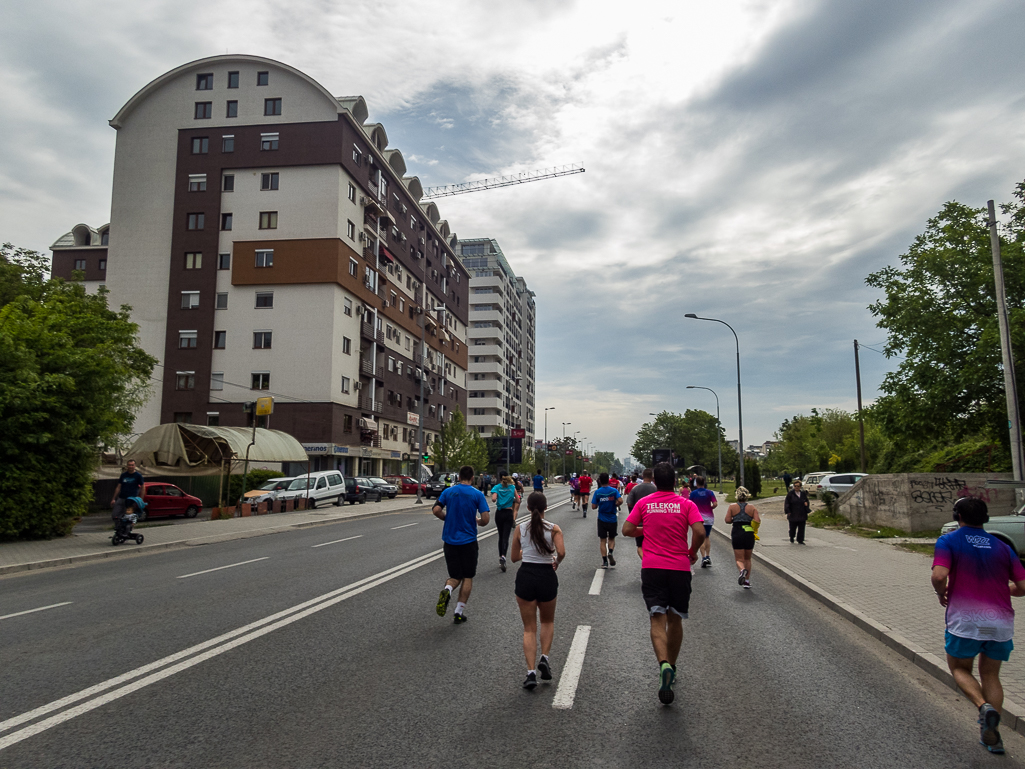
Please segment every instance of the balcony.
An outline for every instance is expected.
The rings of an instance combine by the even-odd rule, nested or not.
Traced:
[[[369,434],[364,432],[361,436],[361,445],[368,447],[381,448],[382,442],[379,434],[375,433]]]
[[[372,246],[364,246],[362,253],[364,259],[372,264],[377,264],[377,257]]]
[[[504,404],[502,399],[498,397],[489,397],[467,398],[467,409],[480,408],[497,409],[504,410]],[[475,384],[481,384],[479,382]]]
[[[476,363],[471,360],[468,367],[469,373],[477,373],[496,374],[500,375],[505,374],[505,366],[500,362],[495,361]]]
[[[362,410],[374,413],[381,413],[383,410],[383,401],[374,401],[367,395],[360,395],[359,400],[359,408]]]
[[[375,330],[371,323],[363,322],[361,324],[361,336],[372,341],[376,341],[378,344],[385,345],[385,333],[381,330]]]
[[[372,359],[362,358],[360,360],[360,371],[361,375],[370,376],[376,376],[376,368],[375,363]]]
[[[471,414],[466,416],[466,421],[468,425],[477,426],[496,427],[503,424],[503,417],[498,414],[476,415]]]

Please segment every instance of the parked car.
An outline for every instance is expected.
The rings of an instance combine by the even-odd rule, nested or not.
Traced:
[[[355,477],[346,477],[344,481],[345,487],[345,492],[344,496],[346,501],[353,505],[357,503],[365,504],[367,500],[367,495],[366,490],[360,487]]]
[[[821,489],[820,484],[823,479],[833,474],[830,472],[816,472],[812,473],[808,473],[802,478],[803,490],[807,492],[810,496],[816,495]]]
[[[138,516],[140,521],[153,517],[181,515],[187,518],[196,518],[203,505],[200,499],[186,493],[178,487],[172,484],[160,482],[143,483],[143,500],[146,505],[145,511]]]
[[[417,492],[417,483],[415,479],[409,476],[385,476],[385,480],[397,486],[400,494],[408,494],[415,495]],[[421,494],[426,494],[426,484],[419,483]]]
[[[270,481],[257,488],[246,492],[244,496],[249,503],[254,504],[259,504],[265,502],[271,502],[278,498],[279,492],[286,490],[295,478],[277,478]]]
[[[398,487],[382,478],[378,477],[369,477],[368,479],[374,486],[378,488],[382,495],[392,499],[396,497],[398,493]]]
[[[382,498],[382,491],[370,481],[369,478],[360,476],[356,478],[356,481],[358,486],[364,494],[364,499],[374,499],[375,502],[380,502]]]
[[[845,473],[843,474],[835,474],[828,476],[822,480],[818,486],[819,493],[830,492],[837,496],[841,495],[850,489],[860,480],[869,474],[863,473]]]
[[[1025,504],[1017,508],[1013,513],[1006,515],[991,515],[988,522],[984,524],[983,528],[1010,546],[1020,560],[1025,559]],[[941,536],[957,529],[959,524],[955,521],[945,523],[941,530]]]
[[[428,481],[425,496],[430,498],[439,496],[444,489],[459,482],[458,473],[452,472],[437,473]]]
[[[344,478],[339,471],[320,471],[306,475],[298,476],[292,480],[287,489],[278,492],[278,498],[284,500],[305,498],[307,502],[307,509],[313,509],[320,503],[329,501],[336,505],[341,505],[345,498]]]

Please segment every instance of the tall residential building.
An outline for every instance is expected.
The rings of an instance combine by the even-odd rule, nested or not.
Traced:
[[[423,412],[426,444],[455,407],[466,409],[468,274],[453,250],[456,240],[434,203],[421,204],[422,188],[379,123],[367,123],[368,109],[362,97],[336,97],[309,76],[284,64],[257,56],[224,55],[191,62],[156,78],[129,100],[109,123],[117,132],[110,224],[95,230],[80,224],[54,244],[54,274],[68,278],[80,267],[89,286],[106,285],[111,306],[130,305],[145,349],[159,359],[152,396],[139,415],[136,431],[172,421],[231,426],[252,424],[242,405],[266,394],[275,396],[275,411],[266,423],[304,442],[317,470],[338,467],[348,474],[409,472],[415,464],[421,376],[425,377]]]
[[[535,294],[527,288],[525,279],[515,276],[496,239],[459,239],[456,249],[469,275],[470,300],[467,338],[470,346],[467,378],[468,400],[467,422],[485,436],[491,435],[496,427],[501,426],[507,433],[514,428],[523,428],[526,433],[524,447],[533,446],[535,431]]]

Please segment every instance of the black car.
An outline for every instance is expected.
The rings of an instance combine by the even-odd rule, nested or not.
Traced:
[[[353,505],[357,503],[364,504],[367,500],[367,495],[365,489],[360,488],[355,477],[345,477],[345,487],[344,500]]]
[[[382,498],[382,491],[376,486],[366,477],[358,477],[354,479],[364,495],[364,500],[371,499],[371,498],[376,502],[380,502]]]
[[[449,472],[443,473],[436,473],[426,485],[426,490],[425,495],[427,498],[438,497],[445,489],[458,483],[458,473]]]
[[[369,477],[368,480],[377,488],[378,488],[382,495],[386,496],[390,499],[394,499],[398,493],[398,487],[382,478],[378,477]]]

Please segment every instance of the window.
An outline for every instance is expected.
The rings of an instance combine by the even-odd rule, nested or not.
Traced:
[[[343,432],[352,432],[353,426],[353,419],[351,414],[343,414]]]
[[[238,101],[234,100],[230,100],[226,102],[226,118],[234,118],[238,116]]]
[[[255,306],[257,308],[273,308],[273,292],[257,292]]]
[[[269,98],[265,100],[265,116],[282,115],[282,98]]]
[[[261,190],[279,190],[279,173],[274,172],[272,173],[263,173],[261,176]]]
[[[180,371],[176,373],[176,390],[195,390],[195,371]]]
[[[175,423],[190,424],[192,423],[192,412],[175,412],[173,419]]]
[[[201,213],[191,213],[187,215],[187,230],[200,230],[204,229],[205,223],[205,214]]]
[[[195,102],[195,110],[194,119],[210,119],[212,116],[212,102]]]
[[[343,310],[344,314],[351,317],[353,313],[353,301],[349,298],[345,298],[343,301]]]
[[[196,252],[189,252],[185,254],[185,269],[201,269],[202,265],[202,253]]]
[[[260,212],[259,223],[259,229],[276,229],[278,225],[278,215],[276,211],[269,211],[267,212]]]
[[[228,303],[228,293],[217,293],[215,297],[215,309],[221,310],[222,309],[227,309]]]
[[[222,330],[215,330],[213,340],[213,349],[225,349],[226,345],[226,331]]]
[[[207,412],[207,426],[219,426],[219,412]]]
[[[74,262],[74,270],[79,271],[84,271],[86,268],[86,259],[76,259]]]
[[[358,262],[354,259],[350,257],[349,270],[349,274],[352,276],[356,276],[358,271]]]
[[[253,335],[253,349],[271,349],[272,343],[272,331],[256,331]]]
[[[206,191],[207,187],[207,179],[206,174],[189,174],[189,181],[188,192],[195,192]]]
[[[341,376],[341,392],[347,394],[350,392],[350,378],[346,376]]]
[[[235,141],[234,140],[234,135],[222,135],[222,153],[233,153]]]
[[[232,230],[233,217],[232,213],[223,213],[221,216],[221,230],[228,231]]]
[[[198,332],[194,330],[190,330],[188,331],[179,331],[179,349],[191,349],[197,347]]]
[[[269,390],[270,384],[270,376],[269,372],[252,372],[251,389],[256,390]]]
[[[355,240],[356,231],[355,224],[351,221],[347,221],[347,237],[352,240]]]
[[[186,310],[198,309],[200,300],[200,291],[183,291],[181,294],[181,309]]]
[[[265,86],[269,85],[269,71],[257,72],[257,86]]]
[[[400,297],[398,300],[398,308],[400,313],[405,311],[405,299]]]
[[[197,74],[197,81],[196,90],[213,90],[213,74]]]
[[[235,89],[239,88],[239,72],[235,71],[228,73],[228,83],[227,87],[230,89]]]
[[[361,165],[362,154],[360,150],[354,146],[353,153],[353,160],[356,165]]]
[[[192,139],[191,149],[193,154],[207,154],[209,150],[209,141],[208,137],[196,137]]]
[[[279,150],[279,133],[263,133],[261,136],[261,151]]]
[[[256,261],[255,266],[259,268],[264,267],[273,267],[273,250],[259,249],[255,252]]]
[[[218,256],[218,270],[229,270],[231,265],[231,255],[228,253],[219,253]]]
[[[98,266],[101,271],[106,269],[107,264],[107,260],[105,259],[100,259],[98,265]]]
[[[343,354],[351,354],[351,339],[347,337],[343,337],[342,344],[342,350]]]
[[[234,191],[234,174],[225,174],[222,179],[222,191]]]
[[[348,199],[354,203],[356,199],[356,188],[352,183],[348,183]]]
[[[395,371],[395,360],[393,356],[388,356],[387,368],[389,372],[394,373]]]
[[[211,381],[210,390],[224,390],[224,372],[213,372],[211,375]]]

